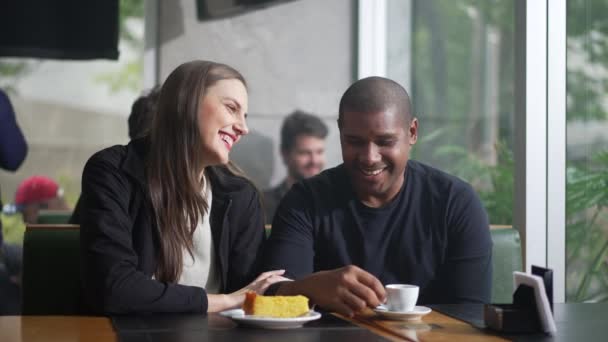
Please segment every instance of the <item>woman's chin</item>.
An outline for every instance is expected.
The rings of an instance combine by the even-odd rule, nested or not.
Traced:
[[[208,155],[208,156],[204,162],[205,167],[206,166],[213,166],[226,165],[230,161],[229,156],[228,154],[215,154],[211,155]]]
[[[222,155],[218,156],[217,160],[215,165],[225,165],[229,163],[230,159],[228,154],[224,155]]]

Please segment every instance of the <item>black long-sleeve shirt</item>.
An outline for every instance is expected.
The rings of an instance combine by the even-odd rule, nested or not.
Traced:
[[[446,303],[489,302],[491,295],[492,264],[491,259],[492,245],[486,213],[476,194],[468,184],[457,178],[418,162],[410,160],[406,169],[404,185],[397,196],[388,204],[380,208],[369,208],[357,200],[343,166],[330,169],[317,176],[294,185],[282,201],[275,216],[265,255],[264,269],[286,269],[286,276],[297,279],[316,271],[335,269],[350,264],[356,265],[375,275],[383,284],[398,283],[416,284],[420,286],[419,304]]]

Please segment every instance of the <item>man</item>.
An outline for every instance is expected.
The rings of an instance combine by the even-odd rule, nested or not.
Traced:
[[[0,170],[16,171],[24,161],[27,154],[28,148],[25,138],[17,122],[15,112],[8,96],[4,91],[0,89]],[[2,223],[0,219],[0,248],[3,244]],[[3,208],[2,197],[0,194],[0,212]],[[0,249],[0,259],[2,257]]]
[[[491,262],[492,245],[487,216],[478,198],[470,186],[461,180],[409,158],[410,151],[418,137],[418,120],[412,116],[409,95],[399,84],[386,78],[370,77],[356,82],[346,91],[340,102],[338,123],[343,159],[343,164],[296,184],[284,198],[274,222],[265,257],[264,269],[286,269],[286,276],[295,280],[274,285],[268,292],[282,295],[302,294],[324,309],[338,312],[349,316],[366,307],[375,307],[386,300],[385,284],[400,283],[420,285],[419,304],[445,303],[486,302],[490,301],[492,267]]]
[[[283,161],[287,169],[287,176],[278,186],[264,192],[264,200],[266,223],[271,224],[278,205],[280,201],[294,183],[313,176],[321,172],[325,164],[325,139],[328,133],[328,129],[321,119],[311,114],[296,110],[284,119],[281,129],[281,143],[280,148]]]
[[[37,222],[38,216],[40,210],[70,210],[63,196],[63,191],[57,182],[50,178],[45,176],[32,176],[21,182],[16,191],[15,196],[15,205],[18,211],[22,213],[24,223],[28,224]]]
[[[21,269],[21,257],[22,251],[20,245],[10,244],[4,242],[3,237],[3,231],[2,222],[0,219],[0,315],[18,315],[20,312],[21,300],[20,286],[18,280]],[[27,157],[28,148],[25,138],[17,122],[15,113],[9,98],[5,92],[0,89],[0,169],[11,171],[16,171]],[[0,192],[0,212],[4,206],[2,202],[2,197]]]
[[[131,140],[147,135],[154,115],[160,94],[160,86],[155,86],[146,94],[142,95],[136,99],[132,105],[130,114],[128,118],[128,135]]]

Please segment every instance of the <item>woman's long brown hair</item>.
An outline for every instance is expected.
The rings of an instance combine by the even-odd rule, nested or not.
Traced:
[[[183,263],[183,253],[184,247],[191,255],[193,247],[192,238],[200,216],[208,211],[209,205],[201,195],[202,185],[201,173],[202,167],[202,140],[199,132],[198,119],[199,102],[205,94],[207,89],[220,80],[239,79],[246,87],[246,82],[240,73],[227,65],[206,61],[193,61],[181,65],[170,74],[162,87],[150,134],[150,150],[146,167],[149,191],[157,225],[160,233],[160,251],[155,278],[164,282],[177,282],[181,274]]]

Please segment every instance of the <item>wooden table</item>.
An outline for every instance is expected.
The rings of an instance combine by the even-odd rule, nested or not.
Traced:
[[[13,341],[33,342],[42,341],[118,341],[116,334],[109,319],[104,317],[62,316],[0,316],[0,341],[6,342]],[[446,316],[437,312],[431,312],[423,321],[410,323],[404,322],[394,322],[374,320],[372,324],[368,324],[356,319],[352,321],[358,325],[366,328],[379,335],[391,340],[416,340],[475,341],[479,340],[490,341],[497,341],[502,340],[488,335],[468,324]],[[225,324],[222,317],[210,316],[210,321],[214,321],[218,325]],[[386,329],[391,326],[395,332]],[[201,316],[201,321],[208,318]],[[229,325],[229,327],[237,329],[236,327]]]
[[[230,341],[234,340],[245,341],[251,340],[260,341],[310,341],[327,340],[330,336],[332,341],[341,340],[352,342],[382,337],[394,341],[539,341],[606,341],[608,334],[608,303],[597,304],[557,304],[555,308],[555,318],[559,333],[554,337],[543,335],[524,335],[501,337],[489,331],[476,328],[464,322],[434,311],[424,317],[422,321],[414,322],[388,321],[377,317],[370,311],[348,320],[376,334],[369,334],[367,331],[346,323],[341,327],[319,325],[284,331],[277,331],[241,328],[231,320],[217,314],[203,315],[183,315],[183,320],[171,318],[176,324],[164,324],[165,327],[181,327],[168,332],[157,331],[147,331],[142,334],[147,341],[204,341],[209,340]],[[0,342],[19,341],[118,341],[118,335],[114,330],[110,319],[102,317],[66,316],[0,316]],[[357,335],[366,335],[367,337],[357,339]],[[130,340],[122,333],[121,339]],[[156,322],[167,323],[161,319]]]
[[[493,335],[489,332],[476,328],[465,322],[450,317],[436,311],[432,312],[419,321],[394,321],[383,319],[374,314],[373,311],[369,310],[351,319],[345,318],[360,326],[367,328],[377,334],[394,341],[452,341],[456,342],[461,341],[507,341],[509,340]]]
[[[108,318],[104,317],[62,316],[0,316],[0,341],[4,342],[15,341],[39,342],[46,341],[93,341],[104,342],[117,341],[117,336]]]

